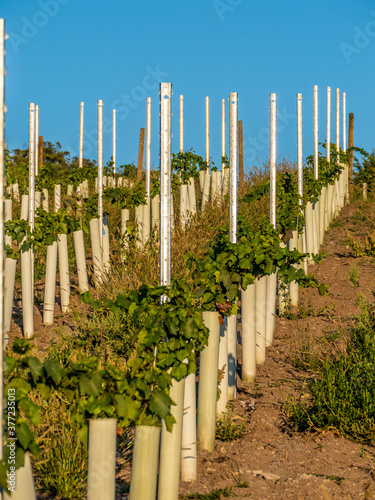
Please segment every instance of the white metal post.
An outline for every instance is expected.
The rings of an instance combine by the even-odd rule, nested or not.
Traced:
[[[209,151],[209,98],[210,97],[206,96],[205,101],[205,151],[207,167],[207,173],[209,173],[209,158],[210,160]]]
[[[319,156],[318,150],[319,146],[318,129],[318,86],[314,84],[314,175],[315,179],[318,179],[319,173],[319,159],[318,154]],[[302,95],[298,93],[298,97],[300,95],[302,100]]]
[[[29,205],[29,222],[30,230],[33,231],[34,229],[35,207],[35,104],[30,102],[29,107],[29,199],[28,197]]]
[[[276,227],[276,168],[277,146],[277,97],[276,93],[271,93],[270,96],[270,222],[275,229]]]
[[[327,87],[327,120],[326,141],[327,145],[326,158],[329,163],[330,161],[330,152],[331,132],[331,87]]]
[[[80,102],[80,125],[79,144],[79,167],[82,168],[83,160],[83,143],[84,123],[84,102]]]
[[[222,123],[221,132],[221,156],[225,158],[225,99],[222,99],[222,108],[221,119]],[[224,176],[225,165],[224,161],[223,163],[222,161],[222,170]]]
[[[337,159],[337,163],[339,160],[340,140],[340,90],[338,87],[336,90],[336,139]]]
[[[229,237],[231,243],[237,243],[237,194],[238,160],[238,92],[234,92],[230,94],[230,122],[229,126],[230,154],[229,183]]]
[[[116,111],[114,108],[112,111],[112,152],[113,170],[113,174],[117,173],[116,172]]]
[[[184,114],[183,116],[184,110],[184,100],[183,95],[180,95],[179,98],[179,150],[182,154],[183,151],[184,145]]]
[[[35,168],[34,173],[35,171],[35,177],[39,176],[38,175],[38,169],[39,149],[39,107],[37,104],[35,107],[35,138],[34,142],[35,146],[34,145],[35,151],[34,157],[35,163]]]
[[[170,286],[171,280],[171,105],[172,83],[161,83],[160,84],[160,285]]]
[[[3,370],[4,358],[4,271],[5,254],[4,243],[5,239],[4,232],[4,204],[5,196],[4,192],[5,178],[5,159],[4,155],[5,143],[5,24],[4,19],[0,19],[0,320],[1,324],[0,337],[0,444],[0,460],[3,460],[3,442],[4,438],[3,423],[4,410],[3,408],[4,392]],[[0,499],[3,499],[3,491],[0,487]]]
[[[151,97],[148,97],[146,103],[146,195],[149,199],[151,190],[150,183],[150,179],[151,157]]]
[[[302,94],[298,92],[297,97],[297,174],[298,190],[298,194],[300,198],[299,202],[300,206],[302,204],[303,190],[303,130],[302,107]]]
[[[347,147],[347,133],[346,114],[346,92],[342,92],[342,123],[343,143],[343,152],[346,153]]]
[[[98,99],[97,103],[98,111],[97,110],[98,118],[98,143],[97,147],[98,167],[98,209],[99,227],[100,243],[102,247],[103,233],[103,170],[103,101]]]

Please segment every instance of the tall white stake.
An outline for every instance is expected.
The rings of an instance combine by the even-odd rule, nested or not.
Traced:
[[[33,231],[34,229],[35,207],[35,104],[30,102],[29,107],[29,200],[29,222],[30,230]]]
[[[4,153],[5,145],[5,94],[4,90],[5,86],[5,24],[4,19],[0,19],[0,320],[1,324],[0,339],[0,444],[0,460],[3,460],[3,442],[4,438],[3,425],[3,417],[4,411],[3,407],[4,395],[3,367],[4,363],[4,268],[5,256],[4,243],[5,239],[4,232],[4,207],[5,193],[4,195],[5,163]],[[0,487],[0,499],[3,500],[3,491]]]
[[[172,83],[160,83],[160,285],[170,286],[171,280],[171,107]]]
[[[102,247],[103,233],[103,101],[98,99],[97,103],[98,111],[97,110],[98,118],[98,144],[97,148],[98,166],[98,211],[99,225],[100,243]]]
[[[183,95],[180,95],[179,98],[179,151],[183,153],[184,143],[184,114],[183,116],[184,110],[184,100]]]
[[[277,98],[276,93],[271,93],[270,96],[270,222],[276,230],[276,168],[277,146]]]
[[[113,170],[113,174],[117,173],[116,172],[116,111],[114,108],[112,111],[112,133],[113,131],[112,138],[112,152]]]
[[[229,237],[231,243],[237,243],[237,195],[238,161],[238,93],[236,92],[230,94],[230,128],[229,132],[230,140],[230,157],[229,180]]]
[[[339,160],[340,138],[340,90],[338,87],[336,90],[336,138],[337,158],[337,163]]]
[[[146,194],[149,199],[150,195],[151,189],[150,184],[150,180],[151,158],[151,97],[148,97],[146,103]]]
[[[79,167],[82,168],[83,160],[83,144],[84,124],[84,102],[80,102],[80,124],[79,145]]]
[[[225,99],[222,99],[222,106],[221,111],[222,109],[221,118],[222,123],[221,132],[221,156],[225,158]],[[225,164],[226,163],[222,162],[222,168],[223,174],[225,168]]]
[[[302,94],[298,92],[297,97],[297,170],[298,190],[298,194],[300,198],[299,204],[302,204],[303,188],[303,132],[302,109]]]
[[[209,98],[210,97],[206,96],[205,101],[205,151],[207,167],[207,173],[209,173],[209,158],[210,160],[209,151]]]
[[[327,120],[326,141],[327,145],[326,158],[329,163],[330,161],[330,152],[331,132],[331,88],[327,86]]]
[[[35,164],[35,168],[34,173],[35,171],[35,177],[39,176],[38,175],[38,169],[39,149],[38,147],[39,143],[39,107],[37,104],[35,107],[35,138],[34,142],[35,146],[35,152],[34,156]]]
[[[347,147],[347,134],[346,115],[346,92],[342,92],[342,122],[343,142],[343,152],[346,153]]]
[[[314,175],[315,179],[318,179],[319,173],[319,154],[318,150],[319,146],[318,129],[318,86],[314,84]],[[302,100],[302,95],[298,94],[301,98]]]

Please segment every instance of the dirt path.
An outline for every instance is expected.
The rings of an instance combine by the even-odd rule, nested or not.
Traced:
[[[227,495],[220,498],[251,498],[255,500],[282,499],[351,499],[372,498],[375,491],[375,449],[329,433],[309,435],[296,434],[288,423],[282,404],[293,394],[297,396],[302,392],[309,373],[294,367],[293,360],[296,352],[309,342],[310,348],[319,345],[326,349],[336,350],[342,348],[343,340],[332,341],[336,333],[345,335],[345,331],[352,323],[359,310],[356,301],[357,293],[362,292],[370,301],[375,287],[374,259],[355,259],[346,247],[346,229],[352,230],[353,235],[366,233],[366,228],[355,218],[356,206],[352,204],[345,207],[326,235],[322,249],[327,256],[321,265],[313,265],[310,270],[319,281],[328,284],[330,294],[320,297],[315,289],[302,290],[300,294],[300,319],[277,318],[274,344],[267,351],[266,364],[259,368],[255,385],[243,386],[239,380],[238,398],[234,403],[234,413],[240,423],[243,419],[248,422],[245,437],[229,443],[217,442],[214,453],[203,452],[199,454],[198,480],[195,484],[181,483],[181,495],[204,493],[227,488]],[[349,279],[349,273],[355,264],[358,270],[359,282],[356,291]]]

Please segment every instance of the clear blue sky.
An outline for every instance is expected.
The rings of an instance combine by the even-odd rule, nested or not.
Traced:
[[[152,97],[152,163],[158,166],[159,144],[159,121],[158,82],[164,81],[173,83],[173,152],[178,150],[178,95],[185,95],[185,146],[204,156],[204,96],[210,96],[210,153],[215,163],[220,163],[221,147],[221,98],[228,99],[230,91],[239,93],[239,119],[243,120],[245,147],[245,166],[249,168],[268,157],[269,93],[277,92],[279,117],[278,155],[294,161],[296,157],[296,93],[303,93],[304,115],[304,156],[313,153],[313,85],[319,85],[319,139],[324,141],[326,126],[326,86],[332,87],[332,141],[335,137],[335,91],[337,87],[347,93],[347,113],[355,112],[355,144],[368,150],[375,148],[375,4],[369,0],[360,1],[252,0],[136,0],[2,0],[0,16],[5,18],[8,35],[6,61],[7,68],[6,99],[8,110],[6,117],[6,136],[8,147],[28,147],[28,102],[36,102],[40,109],[40,133],[47,140],[61,143],[64,149],[78,152],[80,100],[85,102],[85,156],[96,160],[97,99],[104,100],[104,117],[111,121],[112,108],[117,108],[117,164],[137,162],[139,129],[145,126],[147,96]],[[104,134],[104,161],[109,160],[112,152],[111,131]]]

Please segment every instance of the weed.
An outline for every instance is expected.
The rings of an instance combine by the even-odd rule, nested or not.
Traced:
[[[375,257],[375,231],[374,231],[368,235],[365,235],[364,239],[352,237],[347,231],[346,235],[347,237],[346,244],[347,242],[347,248],[351,248],[355,257]]]
[[[78,428],[72,425],[68,412],[63,410],[60,401],[55,401],[55,405],[51,402],[44,410],[44,424],[39,431],[45,432],[39,438],[42,449],[40,459],[34,463],[34,467],[36,478],[36,484],[38,491],[48,492],[53,495],[59,495],[65,498],[70,498],[80,500],[86,498],[87,458],[87,451],[79,440],[78,433]]]
[[[349,275],[349,280],[352,284],[355,290],[359,285],[359,275],[358,270],[356,264],[355,264],[350,268]]]
[[[213,490],[209,493],[205,494],[196,493],[185,496],[184,499],[208,500],[220,500],[222,496],[226,498],[230,496],[232,489],[232,487],[227,487],[223,489]]]
[[[308,430],[335,430],[345,436],[361,442],[373,444],[375,439],[375,381],[373,375],[375,368],[375,307],[367,302],[361,294],[359,301],[361,312],[360,316],[350,332],[350,339],[346,342],[346,351],[336,359],[327,354],[319,369],[319,376],[310,383],[311,404],[303,403],[300,397],[297,401],[293,399],[289,401],[288,413],[294,423],[295,430],[303,431]]]
[[[343,481],[348,478],[332,475],[318,474],[312,473],[310,474],[316,477],[322,477],[326,479],[334,481],[339,485],[341,485],[342,481]]]
[[[230,412],[226,420],[218,420],[216,424],[216,437],[219,441],[228,442],[233,441],[242,437],[245,433],[246,421],[239,425],[234,422],[233,411],[233,406],[230,406]]]

